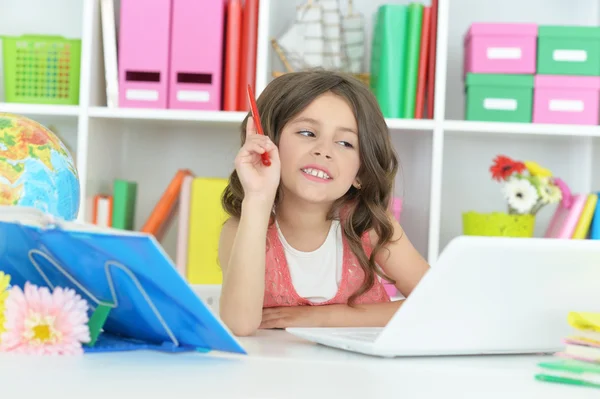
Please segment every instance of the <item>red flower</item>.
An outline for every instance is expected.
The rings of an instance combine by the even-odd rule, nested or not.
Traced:
[[[502,155],[498,155],[494,160],[494,164],[490,167],[490,171],[492,174],[492,178],[498,181],[505,180],[514,173],[522,173],[526,168],[523,162],[515,161],[508,157]]]

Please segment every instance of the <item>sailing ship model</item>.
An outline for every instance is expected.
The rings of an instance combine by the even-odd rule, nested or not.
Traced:
[[[285,68],[285,72],[274,72],[275,77],[287,72],[300,71],[318,67],[324,69],[351,73],[356,75],[364,81],[368,83],[368,74],[363,73],[363,64],[365,53],[365,36],[363,15],[352,10],[352,2],[347,0],[347,13],[342,13],[341,0],[309,0],[304,4],[297,6],[295,18],[290,27],[279,38],[271,40],[272,45]]]

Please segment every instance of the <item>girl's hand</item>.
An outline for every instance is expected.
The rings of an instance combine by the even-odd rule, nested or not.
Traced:
[[[253,118],[249,116],[246,128],[246,141],[238,153],[235,159],[235,167],[244,191],[244,197],[256,197],[274,199],[280,180],[280,162],[276,145],[271,141],[269,137],[258,134],[255,128]],[[266,152],[269,156],[272,164],[268,166],[263,165],[261,155]]]
[[[328,310],[327,306],[291,306],[289,307],[275,307],[263,309],[262,321],[259,327],[261,329],[272,329],[292,327],[321,327],[325,325],[325,320]]]

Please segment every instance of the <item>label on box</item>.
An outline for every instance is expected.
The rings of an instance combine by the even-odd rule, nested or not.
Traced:
[[[518,103],[516,99],[492,98],[485,98],[483,106],[484,108],[490,110],[508,110],[513,111],[517,109]]]
[[[205,91],[197,90],[177,90],[177,100],[184,102],[208,102],[210,98],[209,92]]]
[[[157,90],[132,89],[128,89],[130,90],[126,90],[126,97],[128,100],[147,101],[157,101],[159,98],[159,94]]]
[[[487,49],[487,59],[519,59],[522,57],[522,53],[521,48],[515,47],[491,47]]]
[[[580,100],[562,100],[559,99],[555,100],[549,100],[549,111],[572,112],[580,112],[584,111],[584,102]]]
[[[587,51],[583,50],[570,50],[558,49],[553,51],[553,60],[556,61],[579,62],[585,62],[587,59]]]

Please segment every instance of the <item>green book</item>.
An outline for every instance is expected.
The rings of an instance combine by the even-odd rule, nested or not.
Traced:
[[[535,375],[535,378],[540,381],[579,386],[583,386],[593,388],[600,388],[600,364],[581,361],[574,359],[563,359],[556,361],[543,362],[538,364],[544,371]]]
[[[418,81],[418,75],[420,52],[423,12],[424,6],[419,3],[411,3],[408,7],[408,13],[407,36],[405,40],[406,44],[406,55],[405,59],[406,63],[404,70],[405,71],[404,78],[405,82],[403,103],[404,107],[402,114],[404,118],[415,118],[416,96]]]
[[[128,230],[133,230],[134,228],[135,207],[137,194],[137,183],[118,179],[116,179],[113,184],[113,198],[112,221],[112,227],[114,228]]]
[[[404,89],[405,81],[404,74],[405,64],[406,36],[408,17],[408,7],[404,5],[386,4],[379,7],[374,18],[374,26],[371,50],[370,71],[370,87],[376,98],[385,118],[400,118],[404,109]]]

